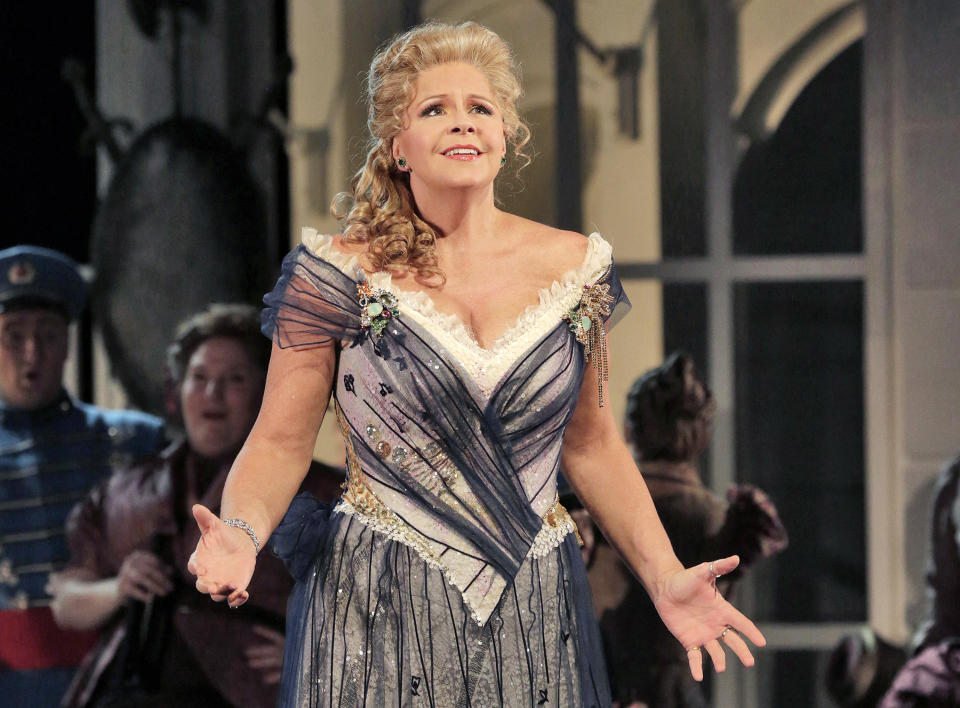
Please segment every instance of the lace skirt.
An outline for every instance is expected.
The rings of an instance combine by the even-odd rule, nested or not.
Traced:
[[[413,549],[368,527],[354,516],[334,512],[313,561],[296,586],[289,605],[286,650],[279,705],[283,707],[428,706],[435,708],[513,706],[576,706],[606,708],[611,703],[589,587],[575,536],[570,534],[551,552],[536,559],[529,555],[487,622],[480,626],[440,570],[427,564]]]

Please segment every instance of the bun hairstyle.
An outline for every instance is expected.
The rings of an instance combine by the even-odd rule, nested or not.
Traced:
[[[633,446],[639,458],[646,461],[660,460],[678,462],[693,460],[703,452],[708,445],[714,409],[713,397],[708,387],[699,377],[691,357],[685,353],[672,353],[662,365],[645,373],[633,383],[627,396],[626,431],[628,440]]]
[[[521,90],[517,67],[509,47],[497,34],[476,23],[467,22],[459,25],[429,23],[418,26],[392,39],[374,56],[367,77],[368,126],[370,135],[366,160],[351,182],[352,194],[341,193],[335,198],[331,211],[343,224],[344,241],[353,244],[366,244],[368,257],[374,270],[410,269],[421,279],[444,278],[437,265],[435,229],[418,215],[409,184],[409,173],[397,169],[392,156],[392,139],[402,131],[404,115],[415,93],[415,83],[419,73],[432,67],[448,63],[465,63],[477,67],[488,79],[503,119],[506,139],[523,167],[531,161],[522,150],[530,137],[530,131],[520,118],[516,106]],[[348,208],[341,208],[345,201],[353,201]]]

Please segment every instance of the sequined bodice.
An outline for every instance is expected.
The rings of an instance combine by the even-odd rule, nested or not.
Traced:
[[[616,284],[617,302],[627,303],[611,266],[610,246],[597,234],[591,235],[583,263],[560,278],[489,348],[481,347],[458,318],[439,312],[425,293],[397,291],[387,273],[364,274],[354,259],[332,250],[332,239],[306,229],[303,246],[285,265],[286,286],[268,299],[280,346],[310,343],[323,331],[342,342],[335,395],[348,453],[348,490],[337,509],[414,548],[424,561],[441,570],[462,595],[478,623],[485,621],[525,557],[553,549],[576,526],[556,503],[556,480],[564,429],[576,404],[586,364],[581,344],[563,317],[578,305],[586,288],[602,277]]]

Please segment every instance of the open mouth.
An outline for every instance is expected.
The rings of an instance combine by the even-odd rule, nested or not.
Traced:
[[[460,160],[473,160],[478,158],[482,154],[477,148],[470,146],[456,146],[446,150],[442,153],[444,157]]]

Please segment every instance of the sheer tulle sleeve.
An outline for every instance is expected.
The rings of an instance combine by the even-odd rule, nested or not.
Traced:
[[[262,331],[282,348],[325,344],[332,340],[354,340],[360,335],[360,312],[356,292],[356,281],[302,244],[286,256],[283,262],[281,275],[274,289],[264,297],[265,308],[262,314]]]
[[[620,280],[616,272],[613,262],[605,273],[596,283],[610,286],[608,295],[611,299],[609,314],[604,315],[604,330],[609,331],[629,312],[631,305]]]
[[[282,521],[274,531],[269,540],[269,546],[273,553],[285,563],[291,575],[298,581],[305,580],[308,572],[327,536],[331,509],[331,505],[306,492],[296,495]]]

